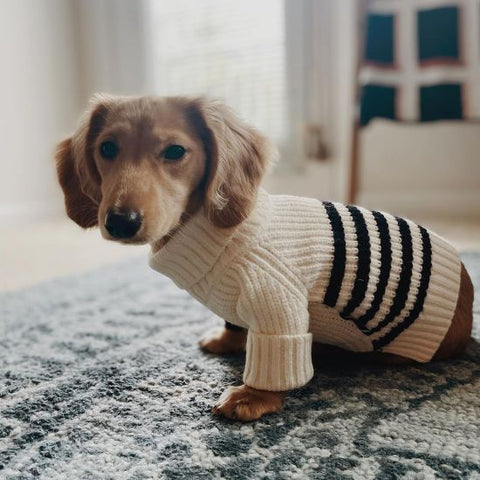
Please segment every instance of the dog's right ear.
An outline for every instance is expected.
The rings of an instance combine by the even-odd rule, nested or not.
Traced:
[[[93,148],[94,142],[104,125],[108,109],[108,101],[106,97],[96,96],[91,100],[90,107],[85,113],[77,130],[72,137],[66,139],[59,143],[56,150],[56,163],[58,179],[64,194],[67,216],[83,228],[90,228],[98,225],[98,207],[101,201],[101,179],[95,164],[93,156]]]
[[[83,228],[89,228],[97,225],[98,203],[88,196],[82,191],[79,177],[76,171],[72,143],[72,138],[67,138],[58,144],[56,151],[56,163],[58,179],[64,194],[66,211],[69,218]]]

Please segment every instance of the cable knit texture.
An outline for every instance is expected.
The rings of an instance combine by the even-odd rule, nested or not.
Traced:
[[[255,388],[276,391],[293,389],[306,384],[313,375],[311,356],[312,340],[339,346],[354,351],[386,351],[424,362],[432,358],[449,328],[457,302],[461,265],[457,253],[445,240],[410,221],[357,207],[292,196],[272,196],[261,190],[254,210],[247,220],[233,229],[219,229],[213,226],[201,212],[189,220],[159,252],[151,255],[150,267],[168,276],[181,288],[185,289],[214,312],[229,322],[249,329],[244,383]]]

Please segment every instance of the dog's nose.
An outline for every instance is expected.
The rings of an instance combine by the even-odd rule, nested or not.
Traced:
[[[107,211],[105,222],[105,227],[109,233],[113,238],[122,239],[132,238],[139,230],[142,222],[142,218],[139,212],[129,209],[120,209],[112,208]]]

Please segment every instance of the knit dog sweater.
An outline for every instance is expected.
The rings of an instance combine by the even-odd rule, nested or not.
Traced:
[[[450,325],[456,306],[460,282],[461,263],[453,247],[441,238],[408,220],[354,206],[283,195],[271,195],[260,191],[253,213],[237,227],[226,229],[214,227],[202,212],[197,213],[182,226],[162,249],[149,257],[151,267],[167,276],[216,314],[234,325],[248,328],[244,382],[254,388],[274,391],[289,390],[306,384],[313,375],[311,352],[312,340],[359,352],[380,351],[397,354],[423,362],[430,360],[438,348]]]

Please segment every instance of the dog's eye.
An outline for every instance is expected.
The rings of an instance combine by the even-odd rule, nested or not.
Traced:
[[[167,147],[164,153],[164,158],[167,160],[172,161],[179,160],[185,155],[186,151],[184,147],[180,145],[169,145],[171,146]]]
[[[103,158],[108,159],[112,159],[116,157],[118,153],[118,147],[114,142],[110,141],[106,141],[101,143],[100,148],[100,153]]]

